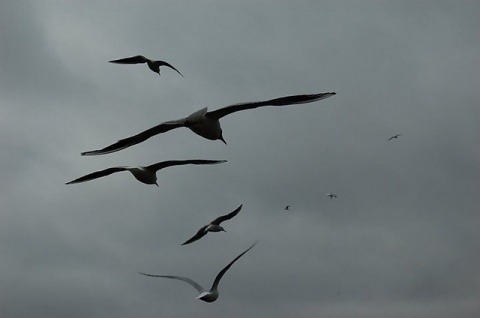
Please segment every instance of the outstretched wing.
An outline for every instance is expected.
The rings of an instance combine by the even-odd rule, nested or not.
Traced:
[[[217,218],[211,222],[213,224],[220,225],[222,222],[230,219],[237,215],[242,208],[243,206],[243,204],[238,207],[238,208],[231,212],[225,215],[221,216]]]
[[[215,164],[227,162],[226,160],[210,160],[194,159],[192,160],[173,160],[160,162],[146,167],[146,168],[150,170],[157,171],[164,168],[172,166],[185,165],[191,164],[198,165],[202,165]]]
[[[183,77],[184,77],[175,67],[168,63],[164,61],[158,60],[154,61],[155,64],[159,66],[166,66],[174,70]]]
[[[196,234],[188,240],[181,245],[184,245],[189,244],[193,242],[198,240],[207,234],[207,231],[204,230],[209,226],[207,225],[204,226],[198,230]]]
[[[74,180],[66,183],[67,184],[72,184],[84,182],[88,181],[102,177],[118,172],[127,170],[127,167],[113,167],[103,170],[94,172],[81,177]]]
[[[145,63],[147,59],[143,56],[142,55],[138,55],[136,56],[125,58],[114,60],[109,61],[109,63],[122,64],[134,64]]]
[[[202,286],[201,286],[196,282],[189,278],[180,276],[160,275],[149,274],[140,272],[138,273],[145,276],[161,278],[166,278],[180,280],[185,282],[189,284],[195,288],[199,293],[203,293],[205,291]]]
[[[142,142],[158,134],[166,132],[176,128],[184,126],[183,120],[178,120],[176,121],[171,121],[163,123],[142,132],[136,135],[117,141],[117,142],[102,149],[84,152],[81,153],[82,156],[101,155],[116,152],[120,150],[124,149]]]
[[[335,92],[327,92],[329,93],[324,93],[304,95],[296,95],[283,97],[270,100],[236,104],[224,107],[214,111],[209,112],[205,115],[211,118],[219,119],[231,113],[243,110],[257,108],[263,106],[283,106],[287,105],[308,103],[316,101],[330,97],[336,94]]]
[[[246,250],[238,256],[225,267],[222,269],[216,277],[212,285],[211,290],[216,290],[221,279],[226,272],[235,262],[252,248],[259,242],[257,241],[253,244]]]

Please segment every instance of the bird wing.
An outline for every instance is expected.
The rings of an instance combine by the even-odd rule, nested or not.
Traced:
[[[128,170],[127,167],[111,167],[113,168],[108,168],[103,170],[94,172],[81,177],[74,180],[66,183],[67,184],[72,184],[84,182],[88,181],[102,177],[118,172]]]
[[[243,206],[243,204],[238,207],[238,208],[231,212],[225,215],[219,217],[212,221],[211,224],[214,224],[219,225],[224,221],[228,220],[236,216],[242,208]]]
[[[157,171],[164,168],[172,166],[183,165],[193,164],[198,165],[202,165],[215,164],[227,162],[226,160],[210,160],[194,159],[192,160],[173,160],[160,162],[146,167],[146,168],[150,170]]]
[[[142,55],[138,55],[136,56],[130,57],[114,60],[109,61],[109,63],[122,64],[134,64],[145,63],[147,59],[143,56]]]
[[[82,156],[101,155],[115,152],[124,149],[142,142],[158,134],[166,132],[171,130],[177,128],[184,126],[184,119],[181,120],[171,121],[160,124],[144,131],[136,135],[122,139],[113,144],[106,147],[102,149],[84,152],[81,153]]]
[[[257,241],[249,247],[249,248],[239,255],[232,261],[226,266],[222,269],[216,277],[212,285],[211,290],[216,290],[221,279],[226,272],[235,262],[252,248],[259,242]]]
[[[188,240],[181,245],[184,245],[189,244],[193,242],[198,240],[207,234],[207,231],[205,231],[208,226],[209,225],[206,225],[204,226],[198,230],[196,234]]]
[[[183,74],[180,73],[180,71],[170,64],[164,61],[158,60],[154,61],[155,64],[159,66],[166,66],[174,70],[183,77],[184,77]]]
[[[138,273],[145,276],[161,278],[166,278],[180,280],[185,282],[189,284],[195,288],[199,293],[203,293],[205,291],[203,287],[201,286],[196,282],[189,278],[180,276],[160,275],[149,274],[140,272]]]
[[[335,92],[327,92],[329,93],[324,93],[304,95],[297,95],[282,97],[265,101],[261,101],[236,104],[224,107],[214,111],[209,112],[205,115],[211,118],[219,119],[231,113],[243,110],[257,108],[263,106],[283,106],[287,105],[308,103],[316,101],[330,97],[336,94]]]

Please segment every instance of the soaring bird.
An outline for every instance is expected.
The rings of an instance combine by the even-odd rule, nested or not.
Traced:
[[[284,210],[290,210],[290,205],[286,205],[288,206],[285,206]]]
[[[181,245],[185,245],[193,242],[198,240],[204,236],[209,232],[218,232],[222,231],[226,232],[222,226],[220,226],[221,223],[232,218],[236,216],[242,208],[243,204],[238,207],[238,208],[231,212],[225,215],[223,215],[213,220],[213,221],[199,229],[197,233],[195,235]]]
[[[338,196],[332,193],[330,193],[328,194],[325,195],[331,198],[329,199],[337,198]]]
[[[187,127],[195,133],[209,140],[220,140],[226,144],[219,121],[221,118],[234,112],[266,106],[283,106],[287,105],[308,103],[324,99],[337,94],[334,92],[323,93],[306,95],[297,95],[282,97],[270,100],[236,104],[224,107],[217,110],[208,112],[206,107],[184,118],[165,122],[144,131],[136,135],[117,141],[117,142],[102,149],[84,152],[80,155],[98,155],[112,153],[132,146],[140,143],[156,135],[181,127]]]
[[[91,173],[66,183],[67,184],[73,184],[88,181],[102,177],[107,176],[114,173],[123,171],[127,171],[131,172],[134,177],[139,181],[146,184],[154,184],[158,186],[156,174],[157,171],[164,168],[173,166],[193,164],[196,165],[202,165],[223,163],[227,160],[207,160],[196,159],[192,160],[175,160],[165,161],[146,166],[133,167],[129,166],[123,166],[113,167]]]
[[[388,139],[388,141],[393,140],[391,139],[395,139],[404,134],[397,134],[393,136]]]
[[[180,276],[160,275],[149,274],[141,272],[139,274],[151,277],[156,277],[174,279],[183,281],[189,284],[195,288],[200,294],[195,298],[202,300],[206,302],[213,302],[217,299],[219,295],[218,286],[223,276],[226,272],[235,262],[252,248],[258,243],[256,242],[238,256],[220,271],[217,275],[214,281],[210,290],[206,291],[203,287],[193,280],[189,278]]]
[[[114,60],[109,61],[109,63],[122,64],[134,64],[147,63],[148,67],[154,72],[159,74],[160,76],[160,66],[166,66],[174,70],[183,77],[184,77],[177,69],[170,64],[164,61],[158,60],[151,60],[141,55],[131,57]]]

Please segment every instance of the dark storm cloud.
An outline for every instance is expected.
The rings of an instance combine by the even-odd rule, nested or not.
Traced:
[[[152,317],[214,317],[226,315],[268,317],[385,317],[473,317],[478,315],[479,276],[478,235],[478,124],[478,81],[477,2],[335,2],[215,2],[190,3],[168,2],[22,2],[5,2],[0,13],[0,70],[2,153],[0,248],[2,252],[0,309],[5,316]],[[333,90],[338,95],[317,103],[281,108],[271,107],[236,113],[221,119],[227,144],[205,140],[182,127],[117,153],[89,158],[81,157],[79,152],[102,147],[167,120],[181,118],[207,105],[210,111],[233,103]],[[213,167],[178,167],[158,172],[159,188],[137,183],[127,172],[82,184],[65,186],[65,182],[87,173],[116,165],[146,165],[165,159],[228,159],[226,164]],[[196,291],[182,282],[141,277],[137,271],[188,276],[208,287],[220,269],[258,238],[259,244],[229,270],[222,280],[218,302],[208,305],[194,299]],[[213,233],[192,245],[180,246],[197,228],[242,204],[245,208],[228,224],[227,233]],[[165,60],[177,67],[186,78],[165,69],[160,77],[144,67],[108,64],[109,60],[139,54]],[[386,139],[399,132],[404,135],[390,142]],[[324,194],[333,192],[339,196],[332,201]]]

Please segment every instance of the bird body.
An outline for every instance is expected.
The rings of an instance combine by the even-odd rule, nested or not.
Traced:
[[[226,143],[222,135],[222,131],[219,120],[208,116],[207,109],[206,107],[196,112],[195,112],[187,117],[184,122],[185,127],[189,128],[193,132],[207,139],[212,140],[217,140],[219,139]]]
[[[222,226],[215,224],[209,224],[205,229],[206,232],[217,232],[224,231],[226,232]]]
[[[213,290],[209,291],[206,291],[197,296],[196,298],[202,300],[206,302],[213,302],[218,298],[219,294],[218,290]]]
[[[338,196],[332,193],[330,193],[328,194],[325,195],[331,198],[329,199],[337,198]]]
[[[184,77],[177,69],[170,64],[164,61],[158,60],[152,60],[145,57],[141,55],[137,55],[131,57],[108,61],[110,62],[108,63],[123,64],[137,64],[146,63],[150,70],[151,70],[159,75],[160,75],[160,66],[165,66],[170,68],[174,70],[183,77]]]
[[[180,280],[185,282],[189,284],[197,290],[200,294],[195,298],[202,300],[206,302],[214,302],[219,296],[218,286],[222,278],[229,268],[241,257],[258,243],[256,242],[247,249],[239,255],[220,271],[217,275],[214,281],[210,290],[206,291],[203,287],[193,280],[187,277],[179,276],[165,275],[161,275],[149,274],[141,272],[139,274],[150,277],[165,278]]]
[[[191,244],[189,243],[191,243],[198,240],[204,236],[209,232],[222,232],[220,231],[226,232],[222,226],[220,226],[221,223],[232,218],[237,215],[244,205],[242,204],[233,211],[225,215],[223,215],[215,219],[208,224],[199,229],[195,235],[181,245]]]
[[[335,92],[330,92],[326,93],[322,93],[306,95],[296,95],[283,97],[265,101],[253,102],[236,104],[228,106],[209,112],[206,107],[199,110],[184,118],[165,122],[144,131],[136,135],[122,139],[113,144],[102,149],[83,152],[82,155],[99,155],[111,153],[124,149],[142,142],[156,135],[167,132],[176,128],[183,127],[187,127],[195,133],[200,136],[210,140],[220,140],[226,144],[219,120],[223,117],[232,113],[243,110],[252,109],[264,106],[282,106],[308,103],[324,99],[335,95]]]
[[[134,177],[139,181],[146,184],[156,184],[158,187],[157,181],[156,172],[151,169],[150,170],[145,167],[128,167],[127,170],[131,172]]]
[[[154,164],[147,166],[132,167],[128,166],[122,166],[109,168],[91,173],[66,183],[67,184],[72,184],[84,182],[96,179],[102,177],[107,176],[114,173],[124,171],[128,171],[139,181],[145,184],[154,184],[158,186],[156,172],[164,168],[172,166],[193,164],[196,165],[201,165],[223,163],[227,160],[210,160],[194,159],[192,160],[176,160],[164,161]]]

